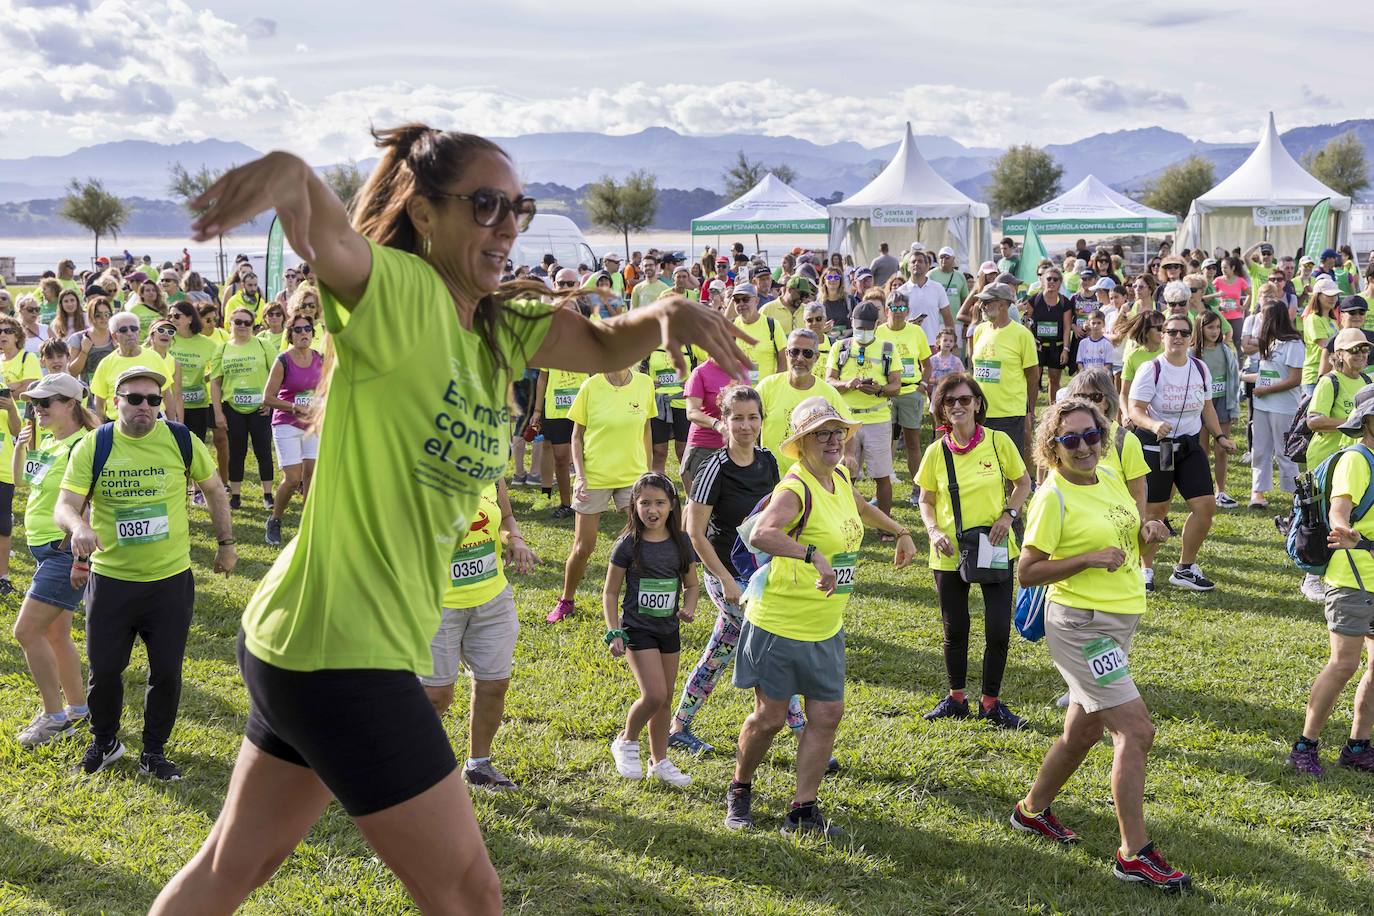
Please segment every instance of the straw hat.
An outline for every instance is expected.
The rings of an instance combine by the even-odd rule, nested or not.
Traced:
[[[860,425],[845,418],[827,401],[822,397],[817,396],[803,400],[793,409],[790,419],[792,434],[781,443],[779,451],[785,456],[795,460],[800,460],[800,439],[830,422],[840,423],[844,429],[844,442],[848,442]]]

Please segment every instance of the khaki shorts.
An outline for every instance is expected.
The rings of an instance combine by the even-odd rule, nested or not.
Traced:
[[[439,630],[431,642],[433,675],[419,677],[424,686],[439,687],[454,684],[462,666],[476,680],[501,680],[511,677],[519,623],[512,590],[509,586],[493,599],[474,608],[462,609],[443,608]]]
[[[925,396],[919,388],[908,393],[899,395],[892,399],[892,417],[894,422],[904,429],[919,429],[922,424]]]
[[[1139,623],[1140,615],[1115,614],[1071,608],[1050,601],[1046,606],[1045,625],[1046,641],[1052,660],[1068,686],[1072,700],[1089,713],[1124,705],[1140,696],[1129,669],[1127,655],[1131,641]]]
[[[629,507],[631,500],[632,486],[602,489],[588,489],[585,501],[574,498],[571,507],[574,511],[583,514],[599,514],[606,511],[613,503],[616,509],[622,511]]]
[[[852,440],[859,466],[866,469],[868,477],[876,479],[892,476],[892,426],[886,419],[882,423],[868,424],[859,427]]]
[[[1343,587],[1327,586],[1325,593],[1325,614],[1329,630],[1340,635],[1362,637],[1374,637],[1374,596],[1360,590]]]

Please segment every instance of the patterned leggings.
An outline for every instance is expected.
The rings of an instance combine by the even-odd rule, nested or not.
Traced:
[[[725,599],[721,581],[704,572],[705,590],[720,611],[712,635],[697,664],[687,679],[675,716],[680,727],[687,728],[716,685],[736,650],[743,621],[742,612],[738,605]],[[800,696],[793,696],[789,702],[787,725],[797,731],[805,726]],[[742,590],[747,586],[747,580],[737,582]]]

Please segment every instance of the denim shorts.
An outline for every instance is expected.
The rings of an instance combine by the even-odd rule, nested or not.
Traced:
[[[30,545],[29,550],[37,565],[27,595],[35,600],[69,611],[74,610],[83,598],[84,588],[74,588],[69,581],[73,558],[72,553],[60,549],[61,541],[54,541],[46,544]]]

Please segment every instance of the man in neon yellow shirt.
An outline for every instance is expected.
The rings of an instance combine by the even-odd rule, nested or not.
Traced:
[[[818,335],[810,329],[802,328],[791,333],[788,338],[786,352],[788,369],[787,373],[777,373],[762,380],[757,387],[763,406],[763,420],[759,442],[776,457],[780,473],[785,473],[795,460],[780,452],[780,446],[792,433],[790,420],[793,409],[804,400],[814,397],[824,398],[843,416],[848,416],[843,398],[830,383],[817,377],[814,370],[818,357]]]
[[[805,319],[805,305],[815,299],[817,288],[815,283],[805,275],[797,274],[789,280],[779,298],[768,303],[760,309],[761,314],[773,319],[786,335],[806,326]]]
[[[910,306],[905,296],[895,292],[888,302],[888,321],[876,328],[876,340],[891,344],[901,371],[901,387],[897,396],[892,399],[892,419],[901,428],[912,485],[911,503],[917,506],[919,493],[915,482],[922,454],[920,442],[920,429],[925,411],[924,394],[929,384],[931,348],[924,332],[920,326],[907,321]]]
[[[689,269],[682,264],[674,268],[672,293],[679,295],[694,301],[699,301],[700,291],[692,285],[692,278]],[[667,293],[659,293],[661,297]]]
[[[851,313],[853,336],[837,343],[832,350],[826,378],[844,398],[847,413],[861,425],[847,445],[846,461],[854,475],[865,466],[869,477],[874,478],[878,508],[885,513],[890,511],[892,496],[892,445],[890,400],[899,393],[901,385],[901,367],[891,343],[877,341],[876,332],[879,316],[878,304],[870,300],[858,304]]]
[[[785,366],[783,351],[786,345],[787,332],[772,318],[765,318],[759,311],[757,290],[752,284],[744,283],[735,286],[732,295],[731,304],[737,316],[734,322],[744,333],[755,339],[756,344],[746,345],[741,341],[740,345],[755,367],[750,370],[750,384],[757,384],[761,379],[783,371]]]
[[[236,564],[231,518],[223,488],[205,444],[187,433],[191,460],[185,461],[175,434],[157,415],[165,378],[155,371],[138,366],[122,373],[116,380],[114,398],[118,413],[110,451],[98,477],[93,472],[99,434],[87,435],[71,453],[54,514],[56,524],[71,536],[72,553],[78,562],[91,561],[86,594],[90,675],[89,699],[92,740],[78,769],[92,776],[126,753],[118,737],[123,701],[123,676],[135,638],[141,638],[147,648],[149,673],[139,772],[161,780],[180,780],[180,769],[163,755],[178,712],[182,665],[194,604],[194,580],[191,574],[187,479],[200,483],[219,542],[213,569],[228,574]],[[82,514],[89,501],[89,524]],[[74,561],[73,576],[81,572]]]
[[[631,308],[638,308],[644,305],[650,304],[662,295],[670,287],[659,278],[659,263],[652,255],[644,258],[642,265],[644,279],[635,284],[631,296]]]
[[[611,277],[612,288],[616,296],[624,297],[624,278],[620,268],[620,257],[615,251],[607,251],[602,258],[602,270]],[[594,287],[599,273],[593,270],[584,286],[589,287]]]
[[[983,389],[986,407],[984,426],[1003,431],[1015,442],[1025,461],[1034,423],[1034,407],[1039,388],[1040,370],[1035,336],[1024,326],[1010,321],[1008,310],[1016,294],[1007,283],[992,283],[974,297],[983,303],[986,320],[977,326],[972,341],[974,378]]]

